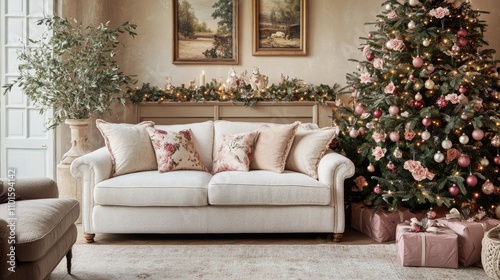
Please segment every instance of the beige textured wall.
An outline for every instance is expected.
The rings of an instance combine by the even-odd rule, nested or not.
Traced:
[[[361,59],[361,54],[357,49],[361,41],[358,38],[367,34],[373,27],[364,23],[373,21],[382,10],[382,0],[308,0],[308,55],[303,57],[286,57],[278,56],[264,57],[252,56],[252,0],[239,0],[239,50],[240,64],[235,66],[238,73],[259,65],[262,74],[268,75],[271,83],[277,83],[282,73],[292,77],[297,77],[314,84],[345,84],[345,74],[355,70],[355,64],[346,60],[351,58]],[[138,25],[136,39],[126,38],[123,42],[125,47],[120,49],[119,62],[124,72],[137,75],[139,87],[145,81],[157,86],[164,86],[165,75],[173,77],[174,84],[178,85],[194,78],[198,78],[201,71],[205,70],[207,80],[225,78],[230,66],[226,65],[172,65],[172,0],[57,0],[60,14],[67,17],[73,17],[85,23],[98,23],[110,21],[113,26],[129,21]],[[500,0],[472,0],[473,8],[492,12],[482,17],[489,24],[485,39],[490,42],[490,47],[500,52]],[[133,122],[135,117],[133,109],[117,105],[115,112],[117,116],[107,118],[114,121]],[[61,126],[58,139],[58,150],[66,151],[69,147],[68,131]],[[94,147],[102,146],[102,141],[95,139]],[[94,130],[93,135],[100,139],[98,132]],[[496,58],[500,60],[500,53]]]

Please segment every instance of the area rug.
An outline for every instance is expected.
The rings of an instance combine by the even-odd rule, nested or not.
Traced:
[[[66,273],[66,260],[62,261],[52,274],[50,280],[89,279],[95,280],[120,279],[262,279],[409,279],[455,279],[488,279],[483,269],[475,267],[452,269],[417,267],[404,267],[400,264],[394,244],[355,245],[324,244],[316,245],[129,245],[111,245],[87,244],[73,246],[73,267],[72,276]]]

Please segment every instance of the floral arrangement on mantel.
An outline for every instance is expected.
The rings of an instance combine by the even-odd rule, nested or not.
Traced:
[[[329,101],[336,101],[336,97],[340,92],[338,83],[332,86],[320,84],[316,86],[312,84],[308,84],[297,78],[291,79],[283,75],[280,84],[273,84],[262,90],[255,90],[247,83],[240,81],[235,88],[226,89],[222,83],[215,80],[200,86],[194,86],[194,82],[187,86],[174,86],[170,83],[167,83],[164,89],[145,83],[139,88],[129,90],[129,100],[135,104],[142,102],[187,102],[191,101],[198,102],[215,101],[238,102],[243,102],[245,106],[253,106],[259,101],[273,101],[277,102],[302,101],[313,101],[324,104]]]

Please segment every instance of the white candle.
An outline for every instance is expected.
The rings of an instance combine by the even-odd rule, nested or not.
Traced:
[[[200,86],[204,86],[205,84],[205,73],[203,70],[202,73],[200,75]]]

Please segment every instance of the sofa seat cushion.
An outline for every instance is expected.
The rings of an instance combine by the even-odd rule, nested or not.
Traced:
[[[218,173],[213,176],[208,186],[208,190],[209,204],[214,205],[328,205],[331,200],[331,194],[330,187],[304,174],[285,170],[283,173],[277,173],[272,171],[260,170],[246,172],[238,171],[230,171]]]
[[[161,173],[157,171],[148,171],[128,174],[111,178],[101,182],[95,186],[94,194],[95,202],[101,205],[142,206],[206,206],[208,202],[207,197],[207,187],[212,175],[206,171],[188,170],[177,170],[169,172]]]
[[[51,249],[65,234],[76,221],[80,213],[79,202],[74,199],[51,198],[49,199],[25,200],[17,201],[15,205],[15,215],[18,220],[15,220],[16,242],[16,257],[19,261],[26,262],[31,262],[39,260],[47,254]],[[8,212],[8,204],[0,204],[0,218],[6,220],[9,225],[9,217]]]

